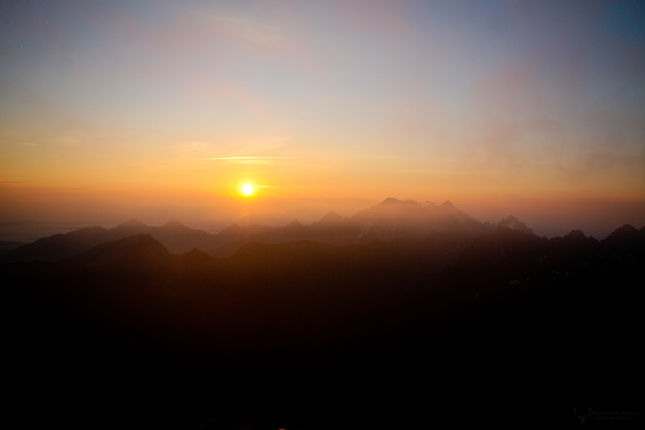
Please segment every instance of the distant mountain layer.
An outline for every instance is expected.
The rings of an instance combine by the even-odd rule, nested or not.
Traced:
[[[98,267],[113,266],[130,267],[136,270],[141,270],[146,267],[163,265],[168,260],[171,255],[169,251],[158,241],[148,234],[140,234],[105,243],[96,246],[84,253],[64,259],[61,263],[71,265],[87,267]]]
[[[349,245],[340,247],[306,240],[296,240],[281,244],[271,244],[252,242],[243,246],[230,256],[230,260],[260,267],[269,261],[268,267],[275,263],[317,255],[327,255],[373,251],[355,251],[387,249],[393,250],[410,249],[415,253],[424,254],[418,250],[429,248],[445,257],[447,251],[459,249],[460,259],[482,261],[488,260],[513,261],[536,257],[531,263],[544,263],[549,257],[553,261],[584,253],[598,257],[599,253],[606,253],[617,249],[628,252],[633,248],[642,252],[645,248],[645,229],[638,230],[628,224],[617,229],[602,241],[584,235],[580,230],[573,230],[565,236],[548,239],[502,225],[493,232],[471,240],[467,237],[456,237],[450,232],[437,233],[421,240],[394,242],[390,245],[380,240],[369,245]],[[150,263],[160,269],[169,264],[183,263],[194,264],[198,262],[216,264],[221,261],[195,249],[179,255],[173,255],[157,240],[148,234],[138,234],[98,245],[79,255],[63,259],[60,264],[87,267],[140,267]],[[285,253],[293,255],[285,260]]]
[[[88,227],[65,234],[58,234],[10,249],[6,253],[2,262],[33,261],[57,262],[82,253],[100,244],[139,234],[149,235],[160,242],[171,254],[179,254],[196,249],[218,258],[227,258],[247,243],[256,242],[268,244],[279,244],[302,240],[306,240],[339,246],[353,244],[368,244],[377,241],[388,242],[394,240],[420,239],[439,232],[446,232],[458,237],[473,239],[493,232],[501,226],[531,234],[532,230],[512,215],[496,224],[482,223],[457,208],[449,200],[438,206],[430,202],[420,203],[410,200],[403,201],[388,197],[381,203],[361,211],[350,217],[344,217],[330,211],[320,221],[305,226],[296,220],[288,225],[278,228],[259,225],[244,226],[233,225],[217,234],[213,234],[187,227],[175,219],[159,227],[150,227],[135,219],[130,220],[111,229],[99,227]]]
[[[528,233],[533,234],[532,229],[528,228],[524,223],[519,220],[512,215],[507,218],[500,221],[496,226],[503,226]]]
[[[217,234],[213,234],[187,227],[176,220],[172,220],[160,227],[149,226],[133,218],[111,229],[107,229],[100,227],[87,227],[65,234],[59,234],[43,238],[31,243],[20,246],[14,249],[5,256],[3,262],[26,261],[35,261],[56,262],[72,256],[80,254],[100,244],[139,234],[150,235],[161,242],[171,253],[176,254],[187,252],[194,248],[203,249],[211,249],[248,236],[272,230],[273,227],[254,225],[243,227],[236,225],[231,226]]]
[[[243,245],[252,242],[271,244],[279,244],[299,240],[307,240],[334,245],[367,244],[377,241],[388,241],[402,239],[420,239],[434,232],[448,232],[460,236],[475,237],[495,231],[496,225],[480,223],[469,215],[461,211],[448,201],[439,206],[429,202],[419,203],[411,200],[401,201],[394,198],[387,198],[381,203],[359,212],[350,218],[342,217],[332,212],[324,216],[321,220],[310,225],[303,225],[296,221],[282,228],[254,235],[229,243],[218,249],[206,250],[207,254],[220,258],[228,257]]]

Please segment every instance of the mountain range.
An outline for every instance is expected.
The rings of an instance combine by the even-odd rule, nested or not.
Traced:
[[[102,227],[87,227],[64,234],[59,234],[39,239],[34,242],[18,246],[5,255],[3,262],[24,261],[35,261],[56,262],[72,256],[80,254],[100,244],[139,234],[147,234],[151,235],[161,242],[171,253],[178,254],[186,252],[194,248],[201,249],[210,249],[222,246],[228,243],[261,233],[273,230],[273,227],[258,225],[241,226],[233,225],[216,234],[211,234],[205,231],[190,228],[185,226],[175,219],[159,227],[149,226],[136,219],[131,219],[111,229],[106,229]]]
[[[368,244],[376,240],[387,241],[408,238],[418,239],[434,233],[448,231],[452,233],[472,238],[493,232],[501,225],[531,233],[531,229],[512,216],[496,224],[480,223],[472,217],[458,209],[449,200],[438,206],[430,202],[420,203],[411,200],[401,201],[394,198],[387,198],[381,203],[359,212],[351,217],[343,217],[333,212],[329,213],[310,225],[303,225],[296,220],[285,226],[276,228],[262,225],[239,226],[233,225],[216,234],[187,227],[174,219],[159,227],[148,226],[134,218],[111,229],[99,227],[87,227],[68,233],[42,238],[34,242],[11,248],[3,258],[2,262],[35,261],[56,262],[84,252],[99,244],[138,234],[148,234],[161,242],[172,254],[180,254],[195,248],[217,258],[226,258],[247,243],[253,242],[277,244],[300,240],[307,240],[335,245]]]

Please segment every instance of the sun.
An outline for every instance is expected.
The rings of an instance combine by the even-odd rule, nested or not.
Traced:
[[[243,193],[248,196],[249,194],[250,196],[253,192],[253,186],[249,184],[245,184],[242,188]]]

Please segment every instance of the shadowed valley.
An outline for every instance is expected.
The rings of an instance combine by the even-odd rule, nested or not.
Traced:
[[[11,335],[14,365],[28,382],[15,389],[38,405],[51,404],[42,417],[58,414],[73,424],[68,406],[53,400],[60,386],[73,387],[89,416],[108,404],[135,404],[139,394],[156,399],[160,419],[183,423],[201,415],[276,424],[286,413],[304,428],[323,428],[336,422],[366,425],[377,420],[397,422],[421,418],[427,401],[467,421],[492,420],[512,421],[536,407],[549,411],[537,420],[551,421],[576,399],[601,398],[627,388],[639,361],[636,351],[638,293],[645,274],[645,231],[625,225],[600,242],[577,231],[548,240],[537,236],[513,216],[495,225],[481,224],[449,203],[439,206],[389,199],[348,219],[331,213],[313,225],[291,224],[278,229],[233,227],[213,236],[173,223],[155,229],[132,221],[111,230],[93,228],[50,238],[51,243],[88,245],[75,237],[123,233],[125,237],[95,245],[84,252],[50,262],[13,262],[0,265],[0,276],[6,281],[11,320],[20,321],[20,331]],[[189,243],[209,247],[229,231],[228,257],[219,259],[197,249],[175,255],[163,243],[175,243],[174,251]],[[58,253],[53,246],[49,255],[67,255],[77,248],[68,247]],[[362,414],[377,405],[383,413],[376,417]],[[620,350],[601,347],[604,343],[621,344]],[[147,228],[151,233],[125,234]],[[131,393],[118,387],[137,387]],[[118,402],[110,393],[120,391]]]

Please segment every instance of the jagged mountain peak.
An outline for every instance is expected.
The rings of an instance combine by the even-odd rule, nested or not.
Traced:
[[[183,254],[179,255],[179,259],[185,263],[189,263],[198,264],[204,263],[211,264],[217,260],[204,252],[193,247],[193,249]]]
[[[572,231],[565,235],[563,239],[570,240],[579,240],[586,239],[586,237],[584,233],[580,230],[572,230]]]
[[[185,229],[189,228],[176,219],[172,219],[165,224],[161,227],[168,229],[168,228],[177,229],[182,228],[180,229]]]
[[[630,224],[626,224],[612,232],[609,236],[601,241],[605,244],[611,246],[624,246],[629,243],[633,244],[645,242],[645,236],[642,231],[637,229]]]
[[[387,197],[384,201],[377,205],[377,206],[406,205],[418,205],[419,203],[411,199],[401,200],[391,197]]]
[[[400,202],[401,201],[397,199],[392,197],[388,197],[380,204],[382,205],[395,204]]]
[[[335,223],[342,222],[347,219],[346,218],[332,211],[331,211],[325,215],[321,218],[319,222],[324,223]]]
[[[634,234],[638,232],[638,229],[637,229],[630,224],[626,224],[613,231],[612,234]]]
[[[301,227],[302,225],[296,218],[295,220],[288,224],[286,227],[290,228],[297,227]]]
[[[135,235],[126,237],[99,245],[94,248],[103,247],[107,248],[128,247],[147,247],[151,246],[166,249],[163,245],[150,234],[141,233]]]
[[[528,228],[526,224],[520,221],[515,217],[513,215],[509,215],[506,219],[502,219],[497,225],[500,227],[507,227],[513,229],[522,231],[527,233],[534,234],[533,229]]]
[[[117,227],[146,227],[148,226],[136,218],[132,218],[118,225]]]

